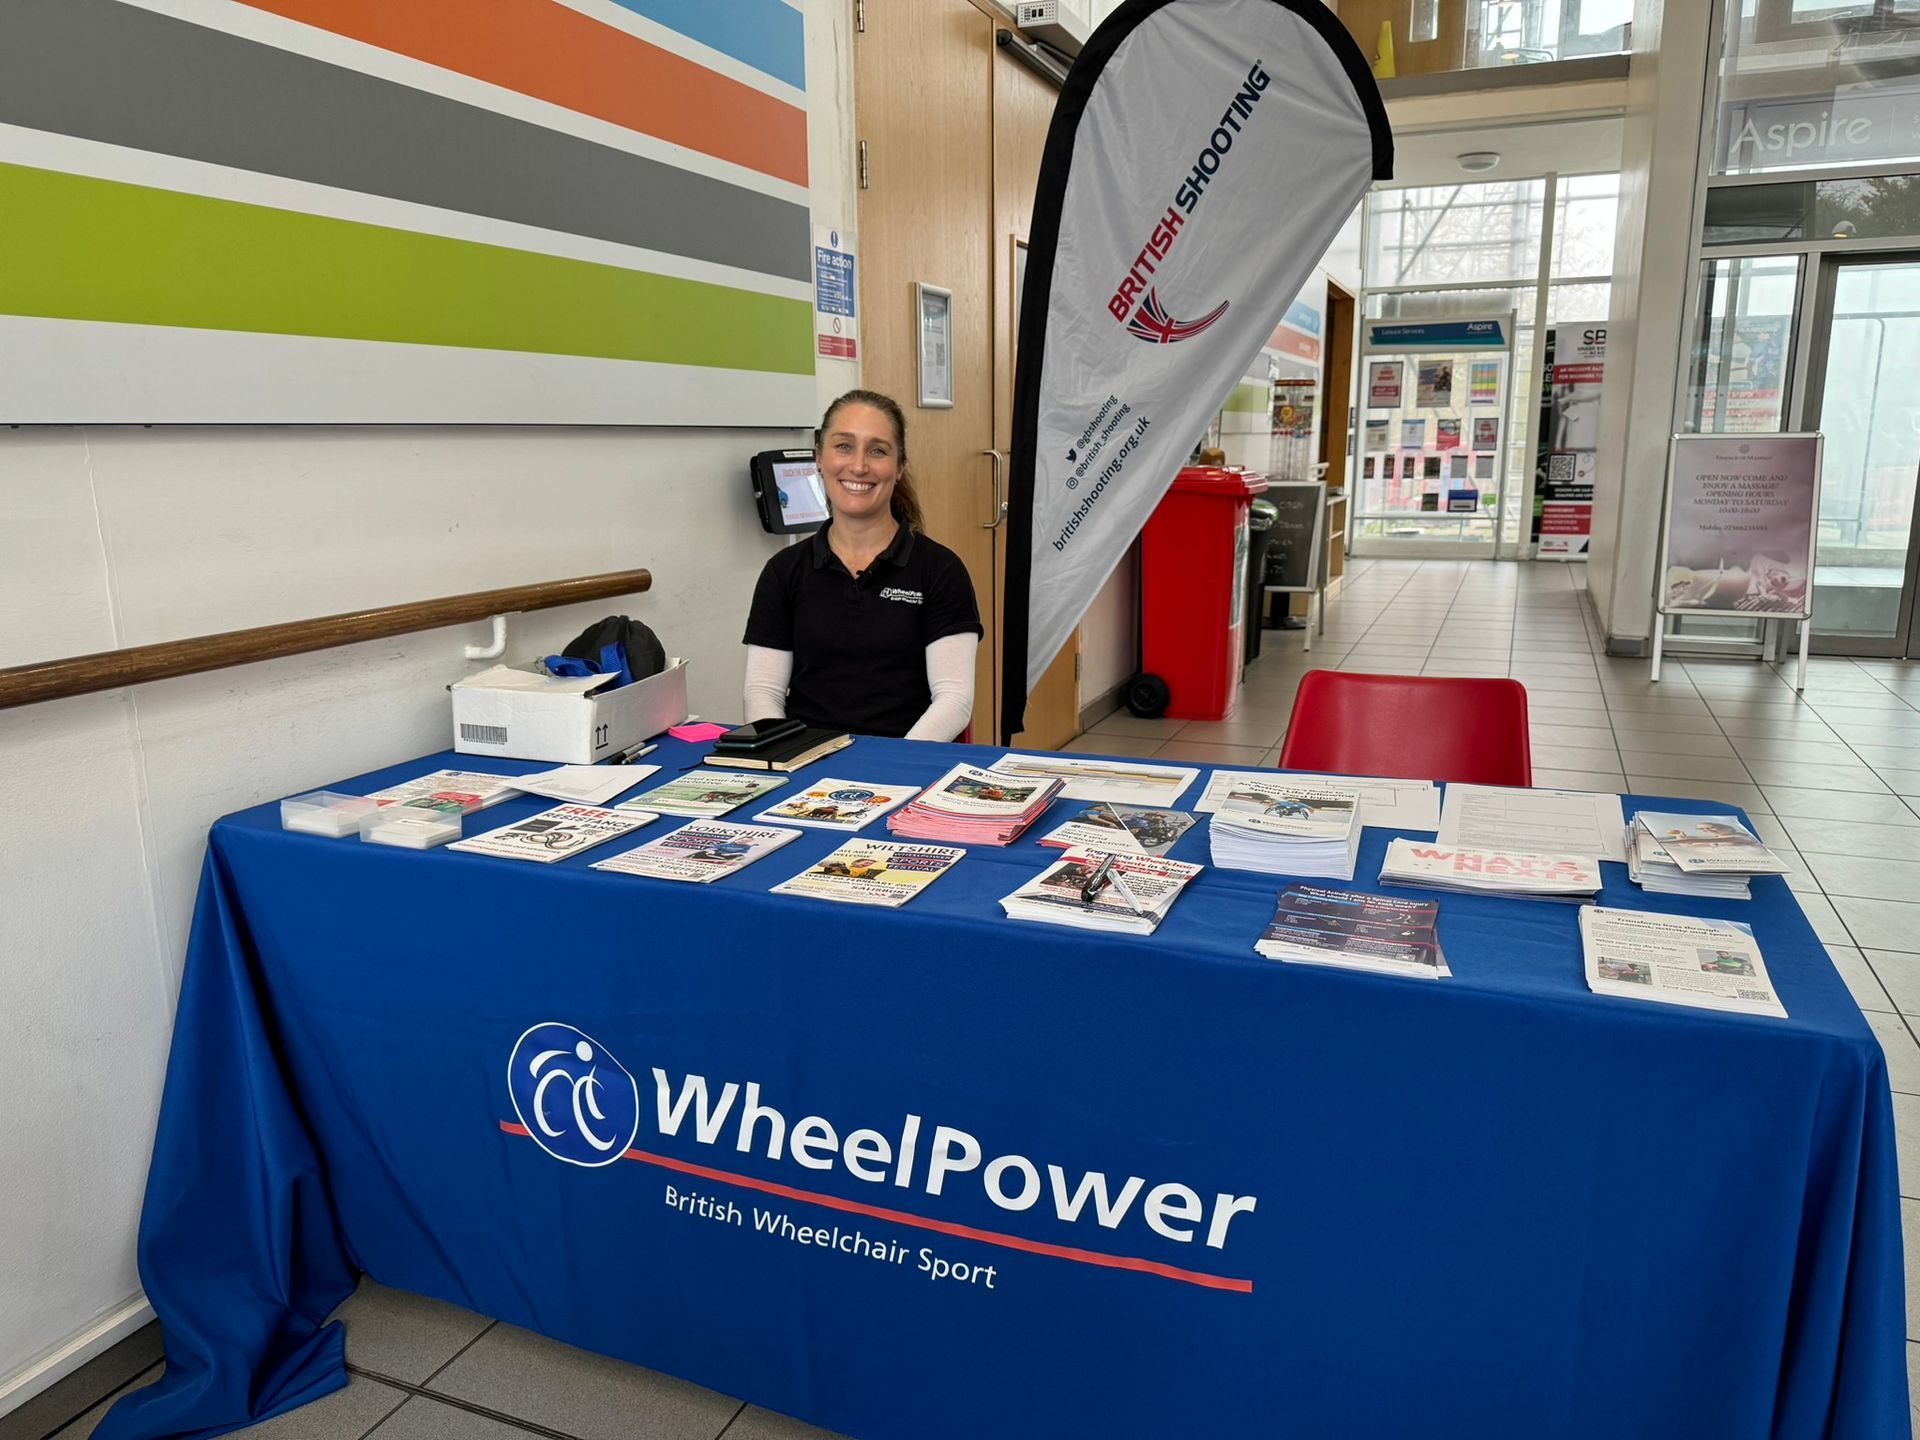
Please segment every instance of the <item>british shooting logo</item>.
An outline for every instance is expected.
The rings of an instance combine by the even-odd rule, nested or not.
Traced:
[[[528,1028],[516,1043],[508,1064],[509,1091],[519,1122],[542,1149],[555,1158],[574,1165],[597,1167],[616,1161],[632,1146],[639,1124],[638,1086],[633,1076],[606,1048],[573,1026],[548,1021]]]

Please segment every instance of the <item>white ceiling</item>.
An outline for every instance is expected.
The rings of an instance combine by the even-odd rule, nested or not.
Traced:
[[[1618,170],[1620,164],[1622,120],[1616,115],[1562,120],[1535,118],[1477,126],[1396,130],[1393,186],[1452,184],[1466,181],[1537,177],[1551,172],[1567,174]],[[1461,153],[1486,150],[1500,152],[1502,159],[1496,170],[1473,176],[1462,170],[1455,157]]]

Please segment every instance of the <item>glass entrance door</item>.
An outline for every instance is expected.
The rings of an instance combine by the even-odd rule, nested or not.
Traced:
[[[1820,515],[1816,542],[1813,599],[1814,649],[1823,653],[1920,658],[1915,616],[1916,547],[1914,529],[1916,486],[1920,481],[1920,264],[1920,253],[1827,260],[1822,268],[1817,322],[1802,427],[1825,436]]]

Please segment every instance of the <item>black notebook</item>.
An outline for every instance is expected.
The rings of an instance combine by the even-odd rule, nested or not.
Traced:
[[[789,738],[752,753],[714,751],[703,758],[705,764],[724,768],[781,771],[793,771],[851,744],[852,738],[847,732],[817,727],[809,727]]]

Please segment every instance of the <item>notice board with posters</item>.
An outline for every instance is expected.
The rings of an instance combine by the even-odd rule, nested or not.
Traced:
[[[1542,367],[1542,390],[1537,430],[1532,533],[1536,556],[1543,559],[1586,560],[1591,530],[1594,466],[1598,445],[1607,332],[1605,324],[1561,324],[1547,329]]]

